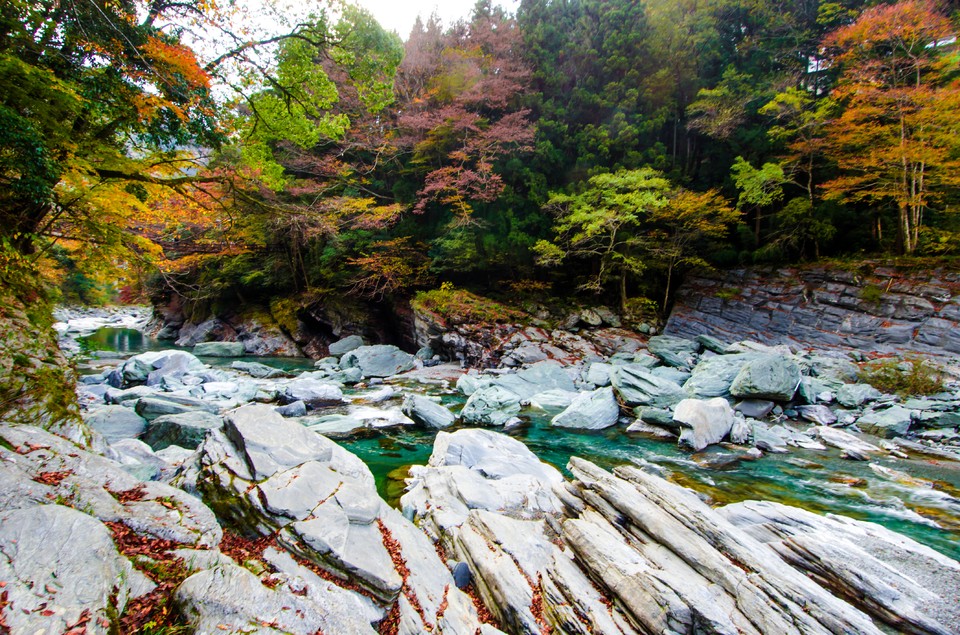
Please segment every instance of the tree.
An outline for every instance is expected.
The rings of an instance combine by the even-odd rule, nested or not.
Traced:
[[[706,255],[711,242],[716,243],[725,237],[730,227],[738,221],[739,213],[715,190],[699,193],[679,188],[672,191],[666,205],[652,208],[644,222],[643,248],[648,257],[647,261],[653,267],[664,271],[666,277],[664,287],[663,310],[668,311],[672,286],[677,270],[698,267],[711,267]]]
[[[582,285],[582,289],[600,292],[608,280],[618,280],[621,310],[627,311],[627,278],[639,275],[649,268],[663,270],[665,277],[664,311],[668,305],[675,273],[679,268],[708,264],[703,255],[708,241],[722,238],[739,216],[716,190],[700,193],[674,187],[661,173],[649,168],[592,176],[575,194],[553,193],[545,207],[556,217],[554,242],[543,240],[536,245],[541,264],[549,266],[558,264],[567,258],[594,260],[594,271]]]
[[[766,163],[760,168],[755,168],[742,157],[738,156],[731,169],[731,175],[737,188],[740,192],[737,207],[743,210],[754,209],[754,235],[755,243],[759,248],[760,242],[761,223],[764,209],[783,199],[783,186],[785,179],[782,167],[774,163]]]
[[[554,242],[542,240],[535,247],[542,265],[556,265],[568,258],[586,259],[594,261],[594,271],[580,287],[585,290],[600,292],[610,278],[618,281],[621,310],[627,311],[627,277],[641,274],[646,268],[642,231],[648,215],[658,208],[666,206],[670,183],[661,173],[649,168],[596,175],[587,181],[577,194],[553,193],[544,207],[556,217],[554,228],[556,238]]]
[[[949,21],[927,0],[906,0],[893,5],[882,5],[866,10],[855,23],[837,30],[824,41],[832,52],[832,63],[840,67],[839,83],[831,96],[843,107],[842,113],[829,124],[827,153],[841,169],[841,176],[823,184],[828,196],[855,202],[890,203],[897,209],[897,233],[900,250],[907,254],[915,252],[925,211],[950,188],[960,184],[960,138],[960,84],[952,71],[955,57],[946,54],[948,38],[956,32]]]

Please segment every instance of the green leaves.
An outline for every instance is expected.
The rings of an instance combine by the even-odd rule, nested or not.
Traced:
[[[783,185],[786,181],[782,167],[773,163],[766,163],[760,168],[755,168],[742,157],[738,156],[730,171],[739,192],[738,207],[742,208],[751,207],[768,207],[783,199]]]

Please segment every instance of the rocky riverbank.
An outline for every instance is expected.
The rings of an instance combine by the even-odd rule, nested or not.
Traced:
[[[263,363],[229,359],[246,351],[227,343],[208,342],[193,349],[146,352],[122,360],[101,356],[77,389],[93,442],[84,448],[33,426],[2,426],[0,474],[6,493],[0,501],[4,621],[15,632],[62,632],[81,626],[89,632],[129,631],[166,614],[198,632],[399,633],[880,632],[878,623],[909,632],[948,633],[960,629],[960,563],[877,525],[838,516],[821,516],[787,505],[752,500],[712,509],[691,491],[663,479],[673,472],[637,458],[611,470],[571,457],[566,477],[502,431],[522,430],[535,415],[556,429],[664,439],[715,471],[782,453],[820,454],[867,462],[876,476],[916,493],[939,496],[938,512],[923,522],[960,530],[958,491],[903,471],[920,459],[960,468],[956,414],[960,387],[948,380],[942,393],[922,399],[885,394],[857,381],[859,368],[843,353],[805,352],[753,343],[660,336],[564,360],[521,361],[511,348],[506,366],[480,373],[353,337],[335,342],[311,370],[289,371]],[[438,430],[428,462],[410,469],[399,511],[383,501],[370,468],[336,441],[382,435],[403,429]]]
[[[846,266],[821,265],[770,270],[760,268],[723,271],[689,276],[679,290],[665,333],[688,337],[707,333],[731,341],[748,339],[818,348],[839,348],[903,354],[912,352],[938,356],[956,356],[960,350],[960,273],[951,268],[927,269],[899,267],[894,264],[868,261]]]

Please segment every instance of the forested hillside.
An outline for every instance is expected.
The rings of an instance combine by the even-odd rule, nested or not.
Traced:
[[[960,20],[952,3],[791,0],[523,0],[513,16],[483,0],[462,21],[447,25],[420,19],[405,41],[380,27],[363,8],[335,3],[308,7],[301,16],[251,16],[229,2],[5,0],[0,26],[0,220],[3,230],[3,274],[8,281],[29,267],[58,282],[66,299],[93,302],[171,292],[204,306],[350,295],[375,300],[453,284],[490,292],[595,292],[626,310],[641,297],[668,306],[671,288],[689,267],[795,261],[863,253],[951,256],[960,245],[956,214],[960,181]]]

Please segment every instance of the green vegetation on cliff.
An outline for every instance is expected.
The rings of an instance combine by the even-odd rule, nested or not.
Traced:
[[[84,429],[79,416],[74,389],[76,379],[59,349],[56,332],[52,328],[52,300],[57,296],[42,279],[42,275],[20,257],[7,251],[0,253],[0,420],[40,426],[63,434],[75,440],[80,440]]]

